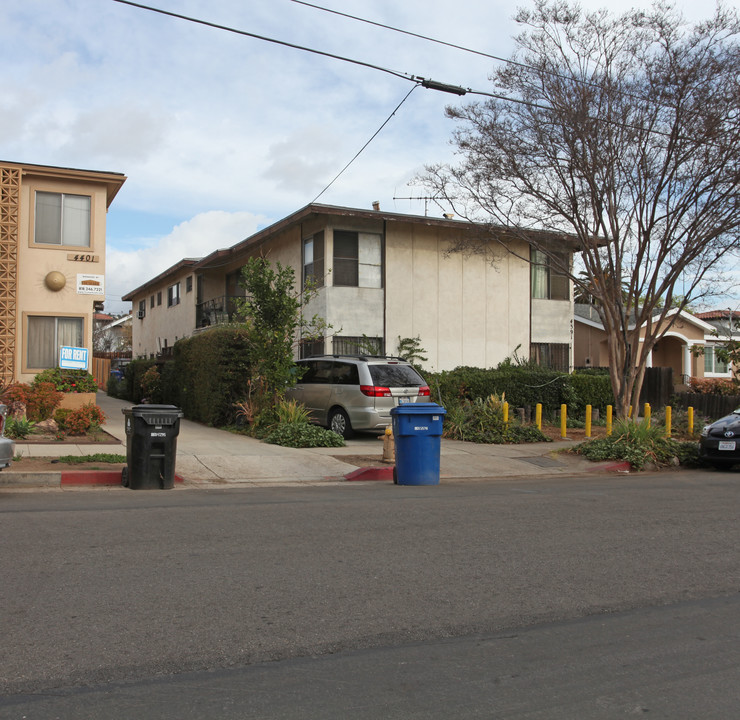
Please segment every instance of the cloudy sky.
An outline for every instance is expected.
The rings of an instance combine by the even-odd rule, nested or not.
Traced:
[[[381,126],[413,86],[395,75],[105,0],[1,0],[3,91],[0,95],[0,160],[122,172],[129,177],[108,213],[106,311],[128,310],[120,297],[183,257],[198,257],[229,246],[314,200]],[[291,0],[142,0],[142,4],[412,75],[480,90],[489,90],[488,76],[497,61],[333,14]],[[444,118],[444,107],[458,98],[418,87],[350,168],[319,198],[319,202],[367,208],[377,199],[383,209],[423,214],[425,201],[403,199],[423,194],[407,183],[428,163],[450,160],[451,122]],[[523,0],[313,0],[313,4],[493,55],[509,57],[516,28],[512,18]],[[692,21],[712,13],[711,2],[680,0],[675,4]],[[613,10],[649,6],[648,0],[582,0],[582,7],[596,8],[606,4]]]

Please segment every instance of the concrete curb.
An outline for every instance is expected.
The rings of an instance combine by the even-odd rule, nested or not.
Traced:
[[[89,487],[93,486],[106,487],[122,486],[120,470],[62,470],[46,472],[12,472],[5,475],[0,473],[0,487],[10,488],[15,487]],[[184,484],[184,479],[176,473],[175,478],[175,484]]]

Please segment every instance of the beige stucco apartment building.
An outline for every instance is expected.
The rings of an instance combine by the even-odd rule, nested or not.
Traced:
[[[310,277],[319,288],[306,313],[317,314],[334,327],[321,342],[296,346],[296,355],[327,353],[356,354],[372,345],[378,353],[397,354],[399,338],[418,338],[426,352],[428,369],[443,370],[463,365],[491,368],[515,352],[521,357],[534,356],[542,362],[568,370],[572,364],[572,295],[569,282],[549,271],[546,259],[538,269],[535,283],[530,263],[492,244],[495,257],[449,252],[462,235],[475,232],[473,225],[457,220],[312,204],[229,248],[200,259],[184,259],[123,297],[133,303],[133,357],[165,356],[176,341],[233,318],[234,297],[244,294],[237,281],[247,258],[258,254],[295,269],[297,286]],[[529,257],[529,246],[514,239],[511,246],[523,257]]]
[[[121,174],[0,161],[0,382],[29,381],[40,371],[58,365],[60,346],[86,348],[92,358],[93,317],[95,304],[104,302],[106,212],[126,178]]]

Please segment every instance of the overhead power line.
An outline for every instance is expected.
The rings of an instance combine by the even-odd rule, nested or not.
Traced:
[[[355,155],[345,166],[317,196],[313,199],[312,203],[315,203],[351,165],[375,138],[387,124],[405,102],[418,85],[414,85],[378,129],[372,136]]]
[[[165,10],[130,0],[112,0],[117,3],[127,5],[159,14],[248,37],[303,51],[380,71],[427,88],[460,96],[468,94],[483,96],[551,112],[553,107],[509,96],[435,81],[427,78],[389,69],[370,63],[295,44],[208,21]],[[592,119],[628,129],[640,129],[617,121],[597,117]],[[653,129],[649,133],[670,137],[669,133]],[[301,0],[291,0],[305,5],[311,5]],[[570,81],[583,82],[575,79],[570,77]],[[325,9],[315,5],[310,6],[320,9]],[[530,66],[522,65],[531,69]],[[441,41],[434,41],[446,44]]]
[[[115,2],[175,18],[221,30],[303,51],[380,71],[406,80],[415,81],[412,76],[407,73],[399,72],[373,64],[307,47],[231,27],[169,11],[129,0],[112,0]]]

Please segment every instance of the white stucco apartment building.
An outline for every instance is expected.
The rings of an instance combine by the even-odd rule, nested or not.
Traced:
[[[250,256],[260,255],[295,269],[297,285],[312,277],[319,289],[306,312],[323,317],[334,329],[319,344],[302,345],[297,337],[296,356],[321,353],[356,354],[360,343],[373,342],[379,353],[397,354],[399,338],[418,338],[428,357],[427,369],[444,370],[462,366],[492,367],[516,352],[521,357],[532,357],[542,364],[569,370],[573,357],[573,306],[571,285],[566,278],[551,271],[545,255],[535,256],[535,266],[526,260],[535,252],[523,240],[509,239],[514,255],[492,240],[489,254],[452,252],[463,236],[480,232],[480,228],[464,221],[315,204],[311,204],[239,243],[201,258],[183,259],[155,278],[149,279],[123,297],[133,303],[133,357],[155,357],[167,354],[176,341],[233,318],[234,298],[244,294],[238,284],[240,270]],[[564,236],[549,237],[554,249],[571,257]]]

